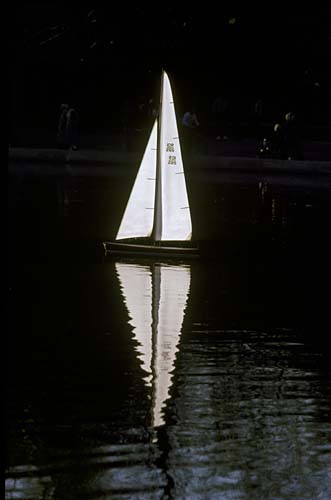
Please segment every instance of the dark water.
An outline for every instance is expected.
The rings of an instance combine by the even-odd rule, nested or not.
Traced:
[[[59,175],[32,175],[18,171],[9,177],[9,310],[6,379],[6,499],[143,499],[166,498],[191,499],[331,499],[331,411],[329,338],[330,334],[330,248],[331,178],[264,176],[193,172],[188,178],[194,226],[200,242],[202,259],[191,263],[104,260],[99,242],[115,233],[132,179],[132,172],[118,169],[111,175],[71,169]]]

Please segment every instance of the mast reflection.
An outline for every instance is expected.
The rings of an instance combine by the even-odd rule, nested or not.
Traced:
[[[176,265],[161,263],[155,263],[147,265],[119,262],[115,262],[115,266],[123,298],[130,318],[129,323],[133,328],[134,337],[137,341],[137,355],[141,361],[141,365],[146,374],[144,378],[145,384],[152,389],[152,426],[156,427],[164,424],[163,411],[164,402],[168,399],[171,385],[172,373],[178,347],[185,310],[189,294],[191,275],[191,269],[189,265]]]

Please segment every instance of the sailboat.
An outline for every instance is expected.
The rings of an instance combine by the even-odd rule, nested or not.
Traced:
[[[192,223],[177,125],[173,96],[169,78],[166,72],[162,70],[159,114],[154,123],[139,169],[128,201],[114,242],[102,242],[106,253],[135,254],[157,256],[167,255],[171,257],[198,256],[197,246],[192,245]]]
[[[129,323],[133,329],[133,334],[137,344],[137,355],[144,373],[144,384],[151,389],[151,423],[154,428],[164,424],[163,412],[165,403],[169,398],[176,355],[178,351],[183,319],[190,291],[191,269],[188,264],[177,265],[161,263],[139,264],[117,261],[115,267],[122,294],[129,316]]]

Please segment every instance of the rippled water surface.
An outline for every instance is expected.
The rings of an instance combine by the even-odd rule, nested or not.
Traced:
[[[9,311],[6,414],[6,499],[146,499],[167,498],[190,499],[331,499],[331,413],[329,337],[329,290],[330,248],[328,241],[331,211],[330,180],[326,178],[234,175],[209,173],[187,175],[194,227],[200,243],[201,259],[190,263],[137,260],[104,260],[99,242],[105,237],[112,237],[118,225],[132,175],[119,172],[115,175],[94,176],[70,171],[62,175],[30,175],[21,170],[9,177]]]

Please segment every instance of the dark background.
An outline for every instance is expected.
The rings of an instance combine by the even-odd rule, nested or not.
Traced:
[[[276,3],[266,4],[261,11],[230,7],[228,3],[216,7],[217,3],[190,5],[179,3],[160,8],[160,4],[144,3],[110,2],[108,6],[58,4],[46,2],[32,2],[23,6],[12,4],[9,16],[10,22],[9,36],[10,40],[9,74],[10,86],[10,141],[12,145],[20,145],[27,141],[28,131],[37,130],[40,142],[43,134],[55,135],[60,103],[67,102],[79,109],[81,133],[115,133],[121,130],[124,106],[127,99],[134,119],[139,102],[153,97],[158,100],[161,67],[165,68],[171,76],[178,112],[182,113],[193,104],[196,108],[202,125],[207,131],[213,99],[219,95],[231,100],[233,112],[241,122],[251,121],[255,101],[261,97],[264,103],[264,121],[276,123],[285,112],[294,111],[303,127],[308,138],[325,140],[330,137],[330,100],[331,22],[330,9],[326,7],[315,8],[310,2],[307,6],[283,7]]]

